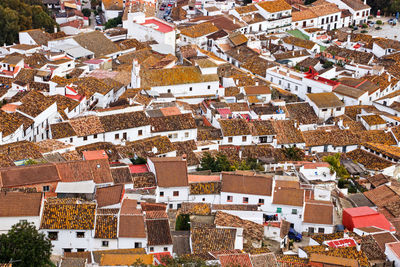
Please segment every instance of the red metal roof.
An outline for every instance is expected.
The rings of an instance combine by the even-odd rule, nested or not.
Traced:
[[[354,239],[350,238],[342,238],[344,239],[340,239],[328,241],[325,243],[330,247],[338,248],[341,247],[353,247],[357,245]]]
[[[149,171],[146,165],[144,164],[140,164],[142,165],[129,165],[130,173],[145,173]]]
[[[167,24],[155,19],[148,19],[144,21],[146,22],[140,25],[148,25],[152,24],[158,27],[153,28],[158,31],[163,33],[167,33],[173,31],[173,27]]]

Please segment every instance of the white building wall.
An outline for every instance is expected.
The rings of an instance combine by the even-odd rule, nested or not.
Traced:
[[[33,223],[36,228],[38,229],[40,225],[40,216],[25,216],[23,217],[1,217],[0,220],[0,234],[6,233],[10,230],[12,226],[20,222],[25,220],[29,223]]]
[[[77,252],[77,249],[85,249],[85,251],[92,250],[92,230],[64,230],[56,229],[52,230],[47,229],[43,229],[39,230],[47,236],[48,236],[48,232],[58,232],[58,240],[52,240],[51,242],[53,246],[52,254],[57,255],[63,255],[63,249],[72,249],[72,252]],[[84,232],[84,238],[77,238],[77,232]]]

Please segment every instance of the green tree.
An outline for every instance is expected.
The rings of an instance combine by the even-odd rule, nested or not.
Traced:
[[[0,237],[0,262],[13,262],[13,267],[35,267],[40,266],[45,267],[50,266],[54,266],[50,260],[52,246],[50,240],[43,234],[38,232],[33,223],[21,222],[12,226],[11,230],[6,234],[2,234]]]
[[[225,171],[229,171],[233,170],[231,164],[228,160],[227,156],[221,153],[218,153],[216,156],[216,162],[215,160],[216,166],[216,167],[215,171],[218,172]]]
[[[123,17],[119,16],[118,17],[108,20],[105,25],[105,29],[113,28],[119,26],[117,25],[122,24],[122,18]],[[100,11],[99,12],[100,14]]]
[[[330,164],[330,168],[332,172],[334,171],[338,177],[343,178],[348,178],[349,176],[349,174],[345,167],[340,163],[340,153],[336,153],[335,155],[327,156],[323,157],[323,161],[324,161]]]
[[[91,15],[91,11],[92,13],[91,9],[85,8],[84,9],[83,7],[82,12],[85,17],[90,17]]]
[[[299,161],[303,159],[303,153],[299,148],[292,146],[288,146],[290,147],[283,147],[281,150],[285,156],[288,160],[297,161]]]
[[[53,32],[56,24],[54,20],[50,17],[46,8],[37,0],[0,0],[0,45],[5,43],[8,44],[16,43],[18,40],[18,32],[20,31],[32,29],[36,28],[40,29],[44,29],[49,32]]]
[[[32,159],[28,159],[24,161],[24,165],[33,165],[38,164],[38,162]]]
[[[211,170],[211,171],[215,170],[215,161],[214,156],[213,158],[209,152],[205,152],[202,158],[201,159],[201,163],[200,161],[201,168],[198,169],[201,170]]]
[[[176,219],[175,228],[176,231],[190,230],[190,226],[189,221],[190,223],[190,218],[188,214],[179,214]]]

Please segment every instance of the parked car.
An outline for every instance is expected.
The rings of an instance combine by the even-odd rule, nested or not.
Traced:
[[[302,239],[302,235],[294,230],[293,228],[290,228],[288,235],[289,239],[294,240],[296,242],[300,242]]]

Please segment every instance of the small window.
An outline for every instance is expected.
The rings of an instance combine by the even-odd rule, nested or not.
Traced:
[[[168,247],[164,247],[163,251],[164,249],[164,252],[166,252],[168,251]]]
[[[79,248],[78,247],[77,252],[84,252],[86,250],[83,248]]]
[[[27,223],[27,220],[23,219],[25,220],[19,220],[20,223]]]
[[[265,200],[263,199],[259,199],[258,203],[260,204],[264,204],[265,202]]]
[[[207,89],[211,89],[211,87],[212,86],[208,85]]]
[[[189,132],[185,132],[185,136],[186,138],[189,137]]]
[[[127,133],[125,131],[123,134],[123,139],[127,140]]]
[[[70,248],[64,248],[63,251],[64,253],[68,253],[72,252],[72,249]]]
[[[322,109],[322,112],[326,112],[328,110],[326,109]]]
[[[97,139],[98,135],[96,134],[94,134],[93,138],[96,139]]]
[[[190,86],[189,91],[192,91],[193,88],[191,87]]]
[[[341,109],[343,108],[340,107],[336,108],[336,111],[341,111]]]
[[[167,93],[171,93],[171,89],[169,89],[168,88]]]
[[[246,142],[247,140],[247,136],[242,136],[242,142]]]
[[[164,192],[162,191],[160,191],[160,197],[163,197],[164,196]]]
[[[142,243],[140,242],[135,242],[134,245],[135,248],[141,248],[142,247]]]
[[[109,241],[102,241],[102,247],[108,247],[109,245]]]
[[[48,186],[43,186],[43,192],[49,192],[50,191],[50,187]]]
[[[318,228],[318,233],[324,233],[324,228],[320,228],[322,227]]]
[[[85,233],[83,232],[77,232],[76,235],[77,238],[84,238],[85,237]]]
[[[174,133],[173,136],[174,139],[178,138],[178,134],[176,133]]]
[[[172,139],[172,134],[168,134],[168,138]]]
[[[179,191],[173,191],[173,196],[175,197],[179,196]]]
[[[169,208],[172,209],[173,209],[173,204],[169,204]]]
[[[292,214],[297,214],[297,209],[292,209]]]
[[[74,142],[73,141],[73,138],[70,138],[70,143]]]
[[[142,136],[143,134],[143,130],[138,130],[138,136]]]
[[[276,211],[276,213],[282,213],[282,208],[278,207]]]
[[[233,200],[233,196],[227,196],[227,200],[228,202],[232,202]]]
[[[58,240],[58,232],[48,232],[48,238],[53,241],[54,241]]]
[[[243,203],[248,203],[249,200],[248,197],[243,197]]]
[[[83,138],[84,141],[87,141],[88,139],[87,135],[86,137],[85,135]]]
[[[119,140],[119,134],[115,134],[115,140]]]
[[[154,247],[150,247],[150,252],[154,252]]]
[[[233,137],[228,137],[228,142],[231,143],[233,142]]]

